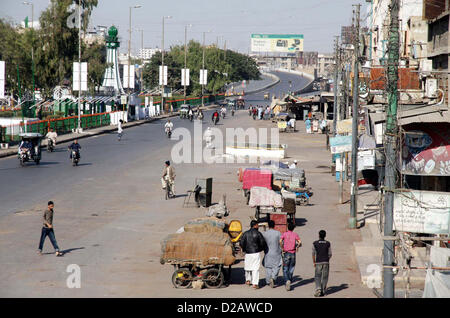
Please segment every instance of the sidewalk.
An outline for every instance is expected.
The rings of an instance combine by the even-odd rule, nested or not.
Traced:
[[[383,258],[383,221],[380,217],[381,207],[381,195],[378,190],[360,188],[358,191],[357,202],[358,207],[357,216],[357,222],[362,238],[361,242],[353,242],[353,248],[361,276],[361,282],[368,288],[375,288],[382,294]],[[412,289],[410,297],[421,297],[422,292],[424,287],[426,271],[416,269],[411,271],[410,276],[410,288]],[[416,247],[412,250],[413,256],[411,267],[426,267],[426,248],[422,247]],[[406,271],[400,271],[395,277],[395,285],[397,293],[396,297],[404,297],[406,285]],[[347,181],[344,185],[344,204],[338,206],[340,213],[349,217],[350,215],[350,198],[349,189],[350,185]],[[401,253],[397,249],[395,253]]]
[[[94,136],[112,132],[117,130],[117,125],[109,125],[82,131],[82,133],[70,133],[58,135],[57,144],[65,143],[72,141],[76,139],[82,139]],[[180,112],[174,112],[169,114],[165,114],[147,119],[128,122],[123,124],[123,129],[129,128],[137,126],[154,121],[159,120],[166,118],[178,116]],[[0,158],[17,155],[18,151],[18,144],[7,149],[0,149]],[[200,109],[206,110],[219,106],[214,104],[203,107],[200,107]],[[41,144],[41,148],[46,147],[47,145],[47,141],[44,137]]]

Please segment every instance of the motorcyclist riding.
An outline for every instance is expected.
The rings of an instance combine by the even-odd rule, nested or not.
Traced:
[[[80,157],[80,152],[81,146],[79,144],[77,139],[73,140],[75,141],[67,148],[70,150],[70,159],[72,159],[72,151],[75,151],[77,157],[75,158],[79,159]]]
[[[53,148],[56,145],[57,133],[55,132],[50,128],[48,132],[45,137],[47,138],[47,142],[52,144]]]
[[[202,110],[199,110],[198,113],[197,118],[200,120],[202,120],[204,117]]]
[[[193,115],[193,111],[190,107],[188,113],[188,117],[192,122],[193,118],[194,114]]]
[[[221,113],[223,117],[224,118],[225,118],[226,112],[226,108],[224,107],[221,108]]]
[[[173,123],[169,120],[168,120],[165,125],[164,128],[165,128],[165,132],[167,135],[171,134],[171,133],[173,129]]]
[[[212,120],[214,123],[215,124],[219,121],[219,117],[220,117],[218,112],[216,111],[215,111],[212,116]]]

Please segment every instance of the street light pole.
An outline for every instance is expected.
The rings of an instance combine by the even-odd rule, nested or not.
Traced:
[[[81,96],[81,62],[81,0],[79,0],[78,7],[78,59],[78,65],[79,69],[78,72],[79,76],[79,80],[78,109],[78,116],[77,133],[81,133]]]
[[[162,47],[161,51],[162,55],[162,60],[161,65],[162,63],[161,76],[161,109],[164,113],[164,74],[165,76],[164,67],[164,21],[166,18],[170,20],[171,16],[163,16],[162,19]]]
[[[141,8],[141,5],[137,5],[133,6],[130,6],[129,9],[129,33],[128,52],[128,106],[130,102],[131,90],[131,44],[132,24],[132,17],[131,12],[133,8]]]
[[[185,36],[184,53],[184,65],[185,63],[184,69],[185,67],[184,76],[184,104],[186,104],[186,81],[187,63],[187,27],[191,27],[192,25],[190,24],[185,26]]]
[[[205,67],[205,34],[211,32],[209,31],[205,32],[203,32],[203,45],[202,62],[202,68],[204,71]],[[202,98],[202,107],[204,107],[204,82],[202,82],[202,92],[201,90]]]
[[[34,37],[34,29],[33,25],[34,23],[34,4],[30,2],[24,1],[23,4],[27,5],[31,5],[32,14],[31,31],[31,44],[32,68],[32,87],[33,93],[32,91],[33,101],[33,106],[35,103],[35,76],[34,71],[35,73],[34,56],[34,47],[33,43]],[[25,132],[27,131],[26,124],[25,126]],[[23,115],[23,110],[22,112],[22,117]]]

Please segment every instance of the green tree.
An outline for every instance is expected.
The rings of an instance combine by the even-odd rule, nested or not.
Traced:
[[[210,46],[205,49],[205,67],[208,71],[208,83],[205,87],[205,94],[220,92],[227,83],[236,81],[258,79],[261,77],[256,62],[252,59],[242,54],[228,50],[226,52],[214,46]],[[201,86],[199,82],[200,69],[202,68],[203,54],[203,49],[200,42],[190,41],[187,47],[187,66],[190,70],[190,86],[187,87],[187,94],[199,96],[201,93]],[[168,66],[168,86],[174,89],[180,89],[184,87],[181,84],[181,69],[184,68],[184,45],[170,47],[170,51],[165,54],[164,64]],[[145,67],[143,76],[146,87],[154,87],[158,86],[159,78],[159,65],[161,65],[161,53],[156,53]]]

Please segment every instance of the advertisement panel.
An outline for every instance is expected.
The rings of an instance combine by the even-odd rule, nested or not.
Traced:
[[[450,234],[450,193],[446,192],[421,191],[417,190],[412,190],[407,192],[398,192],[394,194],[394,229],[398,231],[432,234]]]
[[[450,131],[448,123],[433,123],[432,125],[420,124],[414,124],[408,125],[408,129],[405,133],[403,140],[401,170],[403,174],[430,176],[450,176]]]
[[[332,154],[348,152],[352,151],[352,137],[353,136],[350,135],[346,136],[338,136],[330,138],[330,149]]]
[[[303,42],[304,38],[302,34],[251,34],[251,52],[267,52],[288,53],[292,53],[303,52]]]

